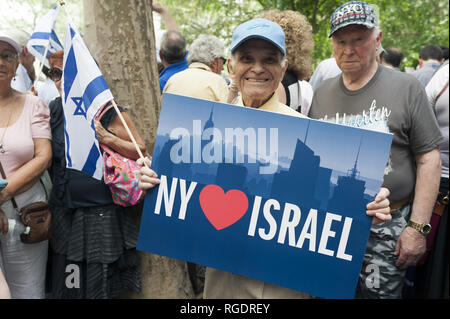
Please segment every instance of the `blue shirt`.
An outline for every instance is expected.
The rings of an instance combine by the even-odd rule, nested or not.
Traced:
[[[160,92],[161,94],[163,91],[164,87],[171,76],[175,74],[188,68],[187,57],[187,53],[183,61],[177,62],[166,67],[162,70],[159,76]]]
[[[424,87],[426,87],[426,86],[431,79],[435,71],[441,64],[437,62],[431,62],[426,64],[421,68],[411,73],[413,75],[421,82]]]

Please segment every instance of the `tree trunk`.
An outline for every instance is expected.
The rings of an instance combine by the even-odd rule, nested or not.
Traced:
[[[146,145],[151,154],[153,149],[160,107],[160,97],[152,16],[151,0],[114,0],[84,0],[85,33],[84,40],[92,55],[96,59],[117,103],[128,108],[129,113]],[[141,253],[141,265],[142,291],[139,295],[133,294],[131,298],[193,298],[194,294],[187,271],[186,262],[176,260],[147,253]],[[131,213],[135,215],[138,225],[142,210],[142,205],[132,208]]]

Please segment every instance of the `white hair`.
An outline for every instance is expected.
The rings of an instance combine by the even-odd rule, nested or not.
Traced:
[[[195,62],[203,63],[207,65],[211,65],[212,61],[216,58],[220,58],[224,56],[225,48],[223,43],[220,39],[215,36],[202,34],[193,42],[189,48],[188,60],[188,64]]]
[[[373,29],[373,33],[372,34],[374,39],[375,39],[380,35],[381,31],[382,30],[378,27],[374,27]]]

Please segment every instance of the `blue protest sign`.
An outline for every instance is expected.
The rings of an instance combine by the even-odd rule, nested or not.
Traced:
[[[152,165],[161,180],[160,185],[147,193],[141,222],[138,249],[235,273],[326,298],[353,298],[368,238],[371,222],[365,207],[379,191],[393,135],[334,124],[169,94],[165,94],[158,127]]]

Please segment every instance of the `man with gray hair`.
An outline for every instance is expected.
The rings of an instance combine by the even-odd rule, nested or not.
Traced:
[[[225,50],[224,45],[220,39],[212,35],[200,35],[192,44],[189,49],[189,55],[188,60],[189,68],[174,75],[170,78],[164,88],[163,93],[172,93],[197,98],[220,102],[225,102],[228,94],[228,88],[225,80],[220,75],[223,69],[225,60],[223,56]]]
[[[186,41],[184,37],[181,32],[174,30],[168,30],[163,36],[161,42],[159,53],[162,65],[164,66],[164,69],[160,72],[159,77],[160,91],[162,93],[165,86],[170,77],[175,74],[188,68],[188,64],[186,58],[187,54],[186,47]]]
[[[441,169],[439,146],[443,138],[430,107],[424,87],[413,76],[387,68],[377,63],[376,56],[383,35],[378,26],[378,18],[372,6],[363,1],[352,1],[344,4],[335,10],[330,19],[332,45],[337,64],[342,71],[340,76],[323,81],[315,92],[309,114],[311,118],[325,120],[339,124],[387,132],[394,135],[389,159],[384,178],[384,186],[390,190],[392,220],[372,226],[360,275],[356,297],[361,298],[400,298],[404,276],[407,268],[419,261],[426,248],[426,235],[431,231],[430,219],[439,186]]]

